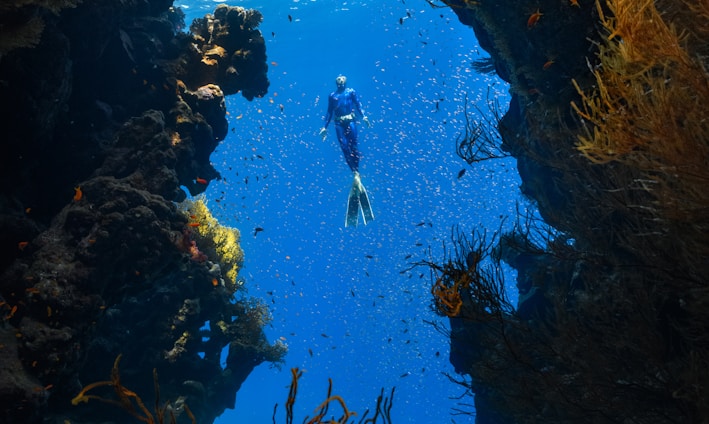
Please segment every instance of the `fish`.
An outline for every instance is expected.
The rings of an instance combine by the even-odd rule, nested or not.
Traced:
[[[74,187],[75,193],[73,197],[73,200],[76,202],[81,200],[83,196],[83,192],[80,186],[76,186],[75,189]]]
[[[462,169],[458,172],[457,177],[458,179],[462,178],[466,172],[466,169]]]
[[[198,178],[200,177],[196,178],[196,181],[197,183],[206,185],[209,182],[206,179],[202,178]]]
[[[537,11],[532,14],[529,18],[527,22],[527,26],[529,30],[530,29],[536,25],[543,14],[543,12],[542,14],[538,8]]]
[[[264,231],[265,230],[261,227],[256,227],[254,230],[254,236],[255,236],[260,232]]]

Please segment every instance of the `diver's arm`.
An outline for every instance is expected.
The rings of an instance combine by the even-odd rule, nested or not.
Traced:
[[[327,128],[333,116],[335,107],[337,103],[331,94],[328,98],[328,108],[326,114],[324,118],[324,126],[320,129],[319,134],[321,138],[325,141],[327,136]]]
[[[362,120],[368,128],[372,126],[368,118],[365,114],[361,105],[361,103],[357,94],[355,90],[352,90],[352,103],[354,107],[355,112],[360,116]]]
[[[325,128],[326,129],[332,119],[337,102],[333,95],[331,94],[328,98],[328,108],[326,114],[324,118],[324,123],[323,128]]]

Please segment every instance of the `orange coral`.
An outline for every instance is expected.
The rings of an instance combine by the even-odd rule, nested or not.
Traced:
[[[459,315],[463,304],[461,295],[461,291],[467,289],[470,285],[472,280],[469,272],[460,272],[451,266],[449,266],[444,269],[443,273],[436,281],[430,291],[434,297],[434,302],[437,310],[441,313],[449,317],[455,317]],[[452,285],[449,284],[450,281],[454,281]]]
[[[609,0],[608,7],[614,16],[605,16],[601,5],[596,6],[607,35],[606,40],[599,46],[600,68],[594,71],[596,90],[584,90],[574,81],[582,100],[580,104],[572,103],[574,110],[588,125],[585,132],[578,137],[577,149],[593,163],[621,162],[636,173],[635,183],[647,194],[655,197],[650,212],[657,214],[657,223],[669,219],[673,222],[703,222],[709,202],[709,192],[706,187],[709,177],[706,161],[709,156],[709,122],[706,118],[709,114],[709,76],[706,59],[707,47],[696,39],[709,34],[709,25],[703,12],[695,16],[687,11],[688,1],[682,0],[671,8],[659,10],[652,0]]]
[[[701,60],[683,48],[683,36],[670,24],[666,23],[652,1],[613,0],[607,3],[614,17],[606,17],[601,7],[597,5],[602,24],[608,33],[607,40],[600,48],[601,69],[594,71],[597,88],[593,94],[586,93],[574,82],[582,100],[581,105],[571,103],[578,115],[593,125],[593,129],[579,138],[578,149],[593,162],[602,163],[620,159],[634,162],[646,169],[656,167],[647,161],[681,161],[684,168],[690,156],[706,158],[707,148],[703,141],[709,132],[709,126],[706,122],[706,100],[709,96],[709,77]],[[680,166],[679,162],[664,165]]]

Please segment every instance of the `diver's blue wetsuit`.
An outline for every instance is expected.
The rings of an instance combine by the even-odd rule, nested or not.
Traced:
[[[348,165],[353,172],[358,172],[358,167],[360,158],[360,154],[357,148],[357,144],[358,130],[356,124],[356,118],[363,117],[364,115],[358,96],[354,89],[346,88],[343,86],[330,94],[328,101],[328,109],[325,118],[324,129],[328,126],[329,122],[334,118],[337,137],[338,140]]]
[[[347,163],[353,173],[353,183],[348,198],[345,226],[350,226],[354,227],[358,225],[360,213],[365,225],[373,220],[374,216],[366,190],[361,181],[358,168],[360,159],[360,154],[357,148],[357,138],[358,132],[356,120],[361,118],[367,127],[370,127],[370,121],[364,114],[358,97],[354,89],[346,88],[346,77],[340,74],[336,79],[337,90],[329,95],[328,102],[328,107],[323,128],[318,132],[324,141],[327,135],[327,126],[334,117],[337,137]]]

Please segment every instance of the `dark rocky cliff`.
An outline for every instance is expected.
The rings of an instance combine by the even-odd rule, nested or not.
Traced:
[[[234,407],[236,392],[250,371],[262,361],[279,361],[285,352],[284,345],[269,345],[262,331],[269,313],[261,303],[244,295],[234,273],[243,260],[236,230],[217,226],[202,208],[199,217],[177,208],[175,202],[186,198],[183,187],[195,196],[220,175],[208,161],[211,153],[228,132],[224,95],[240,93],[249,100],[264,95],[268,87],[265,44],[257,27],[262,20],[259,12],[220,5],[213,14],[195,21],[189,35],[183,32],[182,12],[171,8],[171,1],[68,1],[60,2],[28,1],[4,2],[0,9],[0,97],[2,101],[3,153],[0,157],[0,310],[3,316],[0,325],[0,423],[126,421],[127,413],[95,401],[73,407],[70,402],[84,386],[110,379],[112,365],[119,354],[121,385],[146,398],[149,406],[154,396],[153,370],[157,371],[161,397],[182,422],[190,422],[182,406],[186,403],[201,424],[210,422],[226,408]],[[217,232],[232,234],[228,247],[209,237]],[[116,398],[110,389],[97,389],[96,396]],[[229,348],[225,369],[219,364],[222,348]]]
[[[465,160],[474,165],[480,152],[507,152],[516,158],[522,182],[521,191],[538,209],[543,221],[534,216],[521,216],[515,231],[491,239],[489,234],[459,235],[452,256],[432,266],[439,275],[432,290],[438,311],[451,318],[451,361],[459,373],[471,376],[470,382],[460,382],[475,393],[477,423],[628,423],[706,422],[709,418],[708,334],[709,328],[707,276],[709,272],[709,197],[707,193],[709,154],[707,39],[709,35],[709,7],[706,2],[623,0],[503,1],[441,0],[472,28],[491,59],[477,67],[491,69],[510,83],[512,98],[509,109],[496,123],[502,144],[493,146],[500,138],[469,136],[461,141]],[[498,269],[502,260],[517,269],[520,304],[510,305]]]

